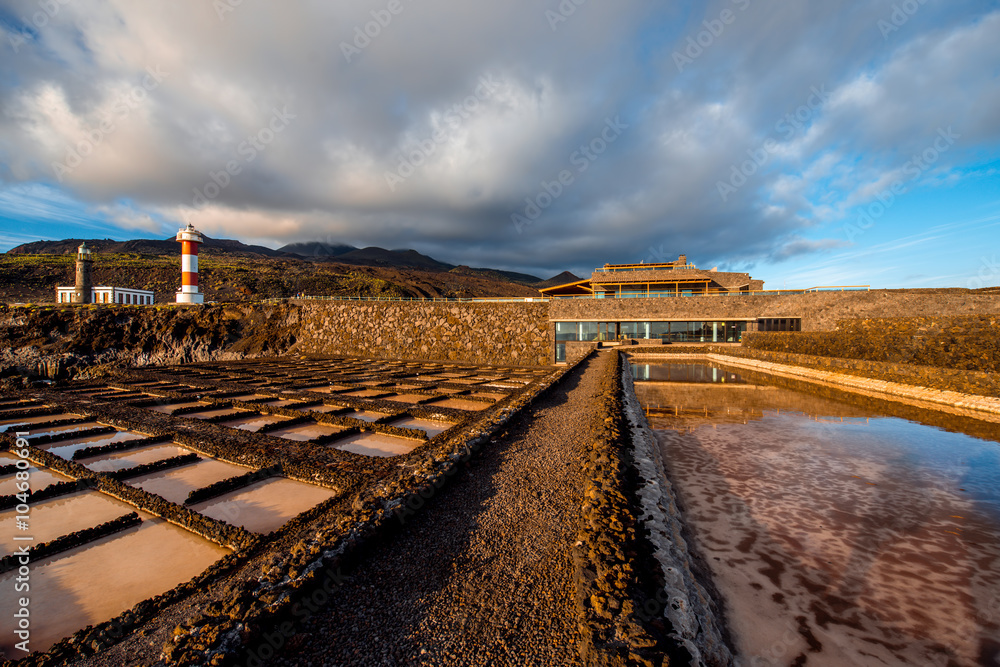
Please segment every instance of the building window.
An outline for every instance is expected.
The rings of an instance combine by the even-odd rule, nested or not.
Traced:
[[[565,341],[560,343],[556,343],[555,350],[555,359],[556,363],[564,363],[566,360],[566,345]]]
[[[557,322],[555,325],[555,341],[575,341],[579,340],[579,325],[575,322]]]
[[[579,323],[580,329],[579,340],[584,341],[594,341],[598,340],[599,330],[597,322],[583,322]]]

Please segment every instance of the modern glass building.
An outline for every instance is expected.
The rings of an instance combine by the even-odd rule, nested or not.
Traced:
[[[627,339],[647,340],[658,339],[667,342],[719,343],[739,343],[743,334],[754,320],[732,320],[728,321],[624,321],[616,322],[584,321],[555,321],[556,363],[565,361],[566,341],[615,341]]]

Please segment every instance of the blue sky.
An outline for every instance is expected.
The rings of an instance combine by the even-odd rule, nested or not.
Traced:
[[[581,274],[606,262],[657,261],[684,253],[699,266],[750,271],[770,288],[870,284],[876,287],[991,286],[1000,279],[1000,2],[921,0],[794,4],[763,0],[663,3],[554,0],[508,2],[424,0],[262,4],[107,0],[1,0],[0,10],[0,251],[33,239],[167,237],[189,221],[211,236],[267,245],[313,240],[419,250],[447,262],[525,271],[545,277],[567,269]]]

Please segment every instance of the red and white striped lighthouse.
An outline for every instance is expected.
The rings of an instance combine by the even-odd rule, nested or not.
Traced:
[[[204,295],[200,292],[198,282],[198,247],[204,240],[202,235],[189,223],[187,227],[178,231],[176,240],[182,244],[182,279],[181,288],[176,294],[176,303],[199,304],[204,304]]]

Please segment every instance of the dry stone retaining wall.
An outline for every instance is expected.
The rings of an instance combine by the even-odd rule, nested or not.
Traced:
[[[748,333],[742,343],[747,349],[826,357],[929,366],[959,370],[1000,373],[1000,315],[882,318],[840,321],[835,332],[789,333]]]
[[[919,289],[915,290],[881,290],[842,292],[820,292],[784,295],[735,295],[729,296],[616,299],[569,299],[552,301],[549,307],[551,319],[559,321],[622,321],[667,320],[720,321],[730,319],[780,318],[802,318],[802,331],[829,331],[835,329],[839,320],[867,318],[902,317],[937,317],[949,315],[1000,315],[1000,293],[959,289]]]
[[[378,358],[433,360],[483,364],[530,366],[550,365],[552,339],[547,303],[430,303],[408,302],[332,302],[302,305],[302,322],[295,351],[320,354],[339,354]]]

